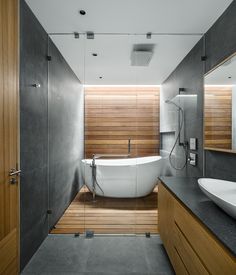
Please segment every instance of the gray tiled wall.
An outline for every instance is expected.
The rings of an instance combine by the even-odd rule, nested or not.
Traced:
[[[77,192],[81,183],[80,161],[83,157],[83,124],[83,106],[84,102],[82,86],[62,56],[38,21],[25,2],[21,0],[21,44],[20,55],[21,61],[20,76],[20,157],[22,174],[21,175],[20,202],[20,238],[21,260],[21,269],[24,267],[46,237],[50,229],[62,214]],[[48,47],[52,56],[52,61],[48,62],[46,58],[48,54]],[[40,87],[35,89],[32,85],[39,82]],[[53,210],[51,215],[46,214],[48,209]]]
[[[227,57],[231,55],[236,52],[236,1],[233,1],[229,7],[217,21],[209,30],[206,35],[206,54],[207,58],[206,65],[206,73]],[[232,180],[236,181],[236,173],[235,169],[236,165],[236,154],[230,154],[213,151],[205,151],[205,161],[206,165],[205,174],[208,177],[218,178],[228,180]]]
[[[51,40],[49,40],[49,55],[53,58],[49,63],[49,125],[49,207],[52,211],[52,215],[49,216],[49,221],[50,229],[56,223],[77,193],[79,188],[82,183],[80,164],[84,154],[84,150],[83,146],[84,142],[84,99],[83,88],[75,75]]]
[[[194,103],[194,106],[184,106],[184,130],[185,134],[181,135],[183,141],[183,136],[188,142],[190,137],[197,137],[199,146],[197,152],[198,156],[198,165],[194,167],[188,164],[183,170],[179,171],[171,170],[173,175],[186,176],[190,175],[193,176],[201,176],[203,169],[203,164],[202,143],[203,131],[202,127],[203,121],[203,78],[204,70],[203,63],[200,58],[203,54],[203,39],[201,39],[191,51],[178,66],[175,70],[162,85],[161,94],[161,131],[167,132],[174,130],[177,136],[178,128],[178,122],[177,109],[173,106],[165,103],[165,100],[172,98],[179,93],[179,88],[184,88],[187,94],[197,94],[197,102]],[[185,160],[185,154],[182,146],[177,145],[175,152],[175,165],[178,167],[182,166]],[[170,152],[173,143],[165,150]],[[166,119],[162,118],[166,117]]]
[[[234,0],[231,4],[217,21],[213,25],[206,33],[206,54],[207,58],[206,63],[206,67],[205,71],[208,72],[219,63],[232,54],[236,51],[236,1]]]
[[[177,67],[163,84],[163,88],[161,92],[162,100],[169,99],[178,93],[179,88],[186,88],[186,93],[197,93],[198,97],[197,112],[191,112],[191,108],[187,109],[185,113],[185,131],[187,138],[192,137],[198,137],[198,148],[197,152],[198,156],[198,164],[196,168],[189,165],[182,171],[172,173],[175,175],[198,176],[202,176],[204,171],[204,161],[205,159],[205,175],[209,177],[216,177],[226,179],[231,179],[235,177],[233,168],[229,174],[229,167],[236,167],[236,155],[216,152],[206,152],[204,159],[203,148],[203,96],[204,74],[206,73],[228,56],[232,54],[236,51],[236,1],[233,1],[229,7],[208,31],[205,35],[205,43],[203,39],[197,44]],[[161,125],[161,129],[169,131],[175,129],[176,125],[176,118],[172,115],[173,110],[162,102],[161,105],[161,124],[167,124],[164,126]],[[183,154],[181,157],[181,149],[179,145],[176,151],[177,163],[183,162]],[[206,55],[207,59],[205,62],[201,62],[200,55]],[[169,118],[162,119],[165,115]]]
[[[47,119],[48,101],[47,96],[48,92],[47,87],[47,63],[46,59],[47,51],[47,35],[24,1],[21,1],[21,49],[20,56],[21,60],[20,75],[20,158],[21,166],[20,203],[20,234],[21,268],[23,268],[48,234],[48,218],[47,214],[48,204],[48,183],[47,179],[48,163],[48,126]],[[31,86],[36,83],[40,83],[41,87],[37,89]]]

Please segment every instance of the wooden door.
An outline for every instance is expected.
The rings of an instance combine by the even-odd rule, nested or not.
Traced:
[[[19,30],[18,15],[19,9],[18,4],[18,0],[0,0],[0,274],[18,274],[19,242],[18,233],[19,235],[19,225],[18,216],[19,202],[18,198],[19,190],[19,175],[10,176],[9,174],[12,169],[19,169],[18,158],[18,108],[19,76],[19,47],[18,36]]]

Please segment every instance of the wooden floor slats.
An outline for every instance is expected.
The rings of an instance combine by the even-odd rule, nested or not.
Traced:
[[[81,190],[55,226],[55,228],[50,232],[54,234],[77,233],[83,233],[87,230],[92,230],[96,234],[144,234],[145,232],[149,232],[153,234],[158,233],[158,222],[157,199],[158,188],[156,187],[150,195],[142,198],[123,199],[113,198],[97,197],[94,203],[92,199],[92,195],[87,188],[83,187]]]

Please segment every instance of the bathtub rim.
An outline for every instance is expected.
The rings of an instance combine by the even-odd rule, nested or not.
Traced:
[[[158,155],[154,156],[149,156],[134,158],[129,158],[111,159],[96,159],[95,164],[101,166],[113,166],[111,167],[119,166],[126,167],[138,165],[142,165],[149,164],[151,163],[160,161],[162,158],[163,160],[162,156]],[[92,159],[82,159],[81,162],[86,165],[91,165],[92,163]]]

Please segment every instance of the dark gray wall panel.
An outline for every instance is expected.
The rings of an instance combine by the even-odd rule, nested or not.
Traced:
[[[21,253],[20,257],[21,269],[26,265],[33,255],[37,250],[48,234],[48,215],[46,214],[48,202],[48,198],[46,193],[46,187],[42,193],[42,188],[47,181],[47,168],[43,168],[28,174],[23,174],[21,178],[21,183],[24,187],[23,188],[23,192],[21,190],[21,194],[24,192],[24,194],[21,198],[21,205],[24,205],[21,208],[21,231],[20,240],[21,248],[20,246]],[[34,185],[34,187],[31,186]]]
[[[209,151],[205,151],[206,163],[206,177],[216,178],[228,180],[232,181],[236,181],[236,173],[235,169],[236,165],[236,158],[235,154],[219,152]]]
[[[21,166],[22,172],[21,176],[20,201],[20,206],[21,216],[20,220],[21,268],[23,268],[37,249],[48,233],[48,220],[47,216],[48,202],[48,184],[47,180],[48,158],[48,146],[47,101],[47,63],[46,59],[47,51],[47,35],[24,1],[21,1],[21,49],[20,56],[21,60],[20,75],[20,156]],[[37,89],[31,86],[35,83],[40,83],[41,87]]]
[[[52,57],[52,61],[49,62],[49,166],[50,198],[49,196],[50,208],[53,214],[50,217],[50,228],[54,225],[61,216],[72,200],[77,193],[79,188],[79,183],[82,183],[80,169],[80,163],[83,156],[83,124],[83,112],[84,114],[83,105],[84,99],[82,87],[78,79],[75,75],[51,40],[49,40],[49,52]]]
[[[197,176],[202,176],[203,172],[203,141],[202,137],[203,131],[203,112],[202,108],[203,104],[203,91],[204,73],[206,73],[227,57],[236,51],[236,1],[233,1],[229,7],[208,31],[205,36],[205,53],[201,49],[204,45],[200,46],[201,41],[194,47],[181,63],[163,84],[163,89],[162,94],[163,100],[173,97],[176,94],[179,87],[187,87],[192,94],[194,88],[198,94],[198,107],[197,114],[191,114],[191,112],[187,111],[187,121],[185,125],[187,137],[188,136],[198,137],[198,167],[196,168],[189,165],[184,171],[173,173],[178,175]],[[217,152],[206,152],[205,157],[205,175],[208,177],[213,177],[231,180],[236,179],[236,173],[234,168],[236,164],[236,155]],[[204,71],[199,60],[201,53],[201,51],[204,56],[206,53],[207,59],[204,65]],[[167,120],[169,125],[165,126],[166,130],[172,129],[174,124],[173,120]],[[162,104],[163,117],[168,114],[165,110],[166,106]],[[180,150],[179,148],[175,151],[181,162]],[[166,121],[164,118],[161,123]]]
[[[20,155],[22,172],[21,177],[20,205],[21,217],[20,231],[21,253],[21,269],[25,266],[47,235],[50,228],[59,218],[78,191],[79,183],[82,184],[81,174],[79,169],[81,160],[84,152],[83,148],[84,104],[82,86],[51,40],[48,40],[48,36],[25,2],[21,0],[21,48],[20,55],[21,61],[20,78]],[[49,67],[46,58],[48,54],[48,45],[51,51],[52,59]],[[53,211],[49,221],[47,211],[50,207]],[[40,83],[40,88],[31,87],[36,83]],[[50,81],[48,81],[48,73],[50,73]]]
[[[204,69],[203,62],[200,60],[203,53],[203,39],[201,39],[163,84],[161,92],[162,103],[161,104],[161,112],[163,120],[161,120],[161,128],[164,131],[169,131],[177,128],[178,123],[176,115],[178,110],[174,107],[171,107],[163,102],[167,99],[170,99],[179,93],[179,88],[185,88],[186,94],[197,94],[197,103],[193,106],[184,106],[185,116],[184,125],[186,139],[188,142],[190,137],[197,137],[199,145],[197,150],[198,158],[198,165],[195,167],[187,164],[186,168],[180,171],[176,171],[172,169],[169,169],[173,175],[184,176],[201,176],[203,169],[203,156],[202,152],[203,132],[203,79]],[[184,153],[183,148],[177,145],[175,152],[176,166],[180,167],[184,161]],[[169,148],[165,150],[170,152],[172,144],[169,144]],[[166,120],[167,116],[170,118]]]
[[[206,66],[206,73],[227,57],[232,54],[236,52],[236,1],[233,1],[229,7],[216,22],[212,27],[206,34],[206,53],[207,57]],[[236,181],[236,154],[231,154],[223,153],[215,151],[215,152],[206,151],[205,156],[205,161],[206,165],[205,176],[210,177]]]
[[[206,72],[210,70],[227,57],[232,54],[236,51],[236,1],[233,1],[229,7],[209,30],[206,34],[206,54],[207,58],[206,63]]]

